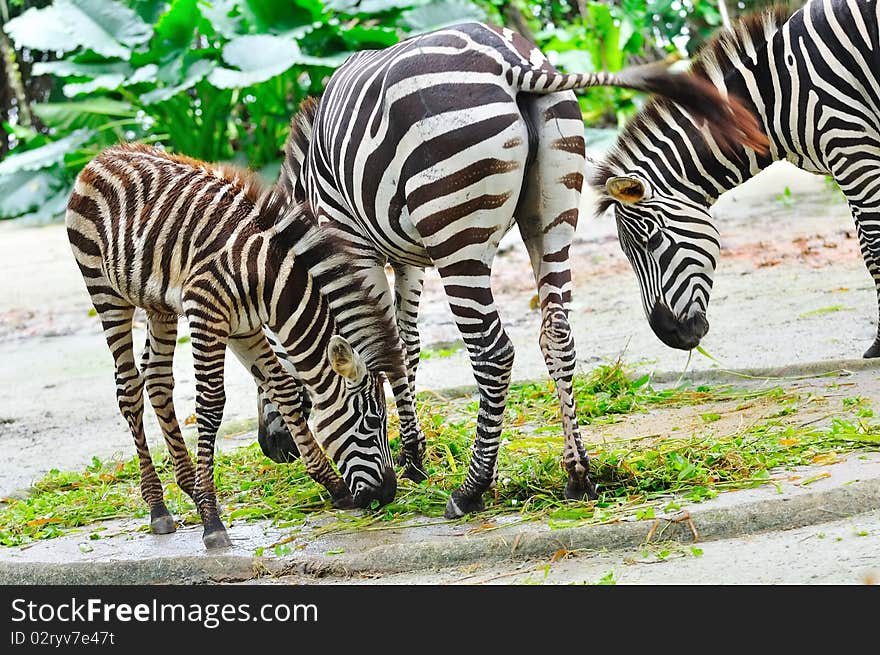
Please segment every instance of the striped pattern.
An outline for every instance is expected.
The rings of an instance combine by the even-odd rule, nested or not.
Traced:
[[[792,15],[782,6],[744,18],[705,47],[694,64],[694,72],[716,86],[719,91],[742,99],[765,129],[770,145],[764,152],[743,146],[726,153],[709,131],[699,129],[689,114],[661,100],[650,103],[626,128],[610,155],[598,167],[592,181],[602,196],[599,211],[614,205],[621,243],[638,276],[645,310],[658,337],[674,347],[694,347],[708,328],[705,316],[719,253],[719,237],[709,209],[720,194],[744,182],[773,161],[785,159],[810,172],[831,175],[846,196],[856,224],[864,260],[880,295],[880,136],[880,11],[877,0],[813,0]],[[880,332],[864,357],[880,357]]]
[[[712,86],[692,76],[673,75],[655,65],[615,73],[560,75],[531,43],[509,30],[468,23],[417,36],[385,50],[356,52],[334,73],[320,102],[307,101],[293,121],[279,187],[293,201],[309,200],[322,226],[342,231],[375,290],[384,289],[376,304],[395,322],[407,357],[407,374],[390,380],[401,422],[401,458],[405,477],[420,480],[425,442],[412,404],[420,347],[417,320],[425,266],[438,268],[455,321],[467,348],[480,397],[475,441],[466,480],[451,496],[446,512],[451,518],[482,509],[482,495],[495,481],[500,432],[515,351],[495,308],[490,279],[493,260],[501,238],[516,222],[530,255],[542,311],[540,346],[558,392],[565,434],[563,464],[568,474],[567,498],[596,495],[577,424],[572,386],[576,355],[567,316],[572,287],[568,256],[577,221],[585,155],[581,114],[572,89],[606,84],[667,93],[705,117],[721,139],[737,142],[755,136],[757,125],[743,107],[725,102]],[[394,290],[389,289],[383,268],[388,261],[394,269]],[[263,442],[283,441],[283,431],[260,435]]]
[[[209,548],[230,544],[219,517],[213,482],[214,445],[224,406],[224,359],[227,346],[238,357],[279,412],[311,476],[327,488],[336,506],[366,506],[374,500],[387,503],[397,488],[387,441],[383,375],[398,376],[404,368],[395,331],[380,312],[372,311],[369,293],[340,242],[304,217],[302,205],[286,203],[275,191],[262,189],[248,173],[172,155],[144,146],[114,146],[93,159],[79,175],[68,205],[66,220],[70,243],[103,328],[115,364],[118,405],[132,432],[140,461],[142,495],[150,508],[153,532],[174,531],[143,432],[143,386],[157,414],[173,462],[177,484],[194,499],[204,522],[204,541]],[[196,468],[182,439],[174,411],[172,366],[178,316],[188,318],[196,378],[196,413],[199,436]],[[354,350],[341,334],[340,315],[328,303],[327,295],[339,296],[338,278],[345,278],[344,302],[361,305],[360,327],[369,329],[373,338]],[[132,319],[136,306],[146,310],[149,336],[138,368],[134,362]],[[264,331],[271,330],[297,377],[281,364]],[[305,420],[303,386],[311,400],[314,435]],[[332,469],[328,455],[338,467],[341,477]]]

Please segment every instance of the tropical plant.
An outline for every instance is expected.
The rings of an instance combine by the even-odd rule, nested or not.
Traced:
[[[60,215],[76,173],[104,146],[123,140],[158,142],[174,150],[211,161],[232,160],[274,174],[290,118],[302,97],[319,94],[332,71],[354,50],[389,46],[408,34],[428,30],[459,20],[484,18],[485,12],[464,0],[328,0],[325,4],[317,0],[174,0],[168,3],[154,0],[57,0],[47,8],[30,8],[4,25],[4,31],[18,48],[58,52],[59,60],[33,64],[33,75],[52,75],[58,82],[49,101],[33,103],[29,108],[46,129],[4,123],[4,129],[15,137],[16,147],[0,165],[0,217],[19,217],[40,222]]]
[[[77,171],[107,144],[135,140],[159,143],[171,150],[212,161],[225,160],[249,166],[274,179],[290,117],[304,96],[320,94],[329,75],[352,51],[390,46],[407,36],[471,18],[509,24],[535,42],[562,71],[617,70],[639,59],[654,59],[689,48],[719,24],[718,0],[567,0],[548,2],[533,0],[59,0],[10,0],[0,0],[4,21],[0,35],[7,101],[0,110],[9,153],[0,164],[0,217],[44,221],[60,217]],[[596,88],[580,96],[582,109],[588,126],[617,127],[637,109],[641,99],[631,91]],[[34,80],[50,80],[42,87]]]

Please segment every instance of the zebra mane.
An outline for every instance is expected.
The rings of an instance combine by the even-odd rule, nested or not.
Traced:
[[[312,129],[318,106],[318,100],[313,97],[308,97],[303,100],[297,113],[291,118],[289,132],[284,148],[284,157],[277,185],[288,198],[300,202],[305,200],[305,193],[301,178],[302,167],[305,160],[312,134]]]
[[[381,291],[374,291],[362,268],[357,266],[355,255],[343,233],[327,224],[318,225],[308,204],[292,202],[283,209],[278,221],[278,247],[295,254],[295,262],[305,265],[330,307],[336,326],[337,333],[348,340],[362,358],[368,370],[384,372],[391,380],[406,376],[401,346],[396,327],[381,304]]]
[[[733,21],[729,29],[722,29],[697,52],[690,71],[708,80],[710,71],[717,71],[724,75],[732,68],[734,60],[749,57],[749,49],[757,50],[764,46],[791,16],[795,11],[789,4],[777,4],[758,11],[752,12]]]
[[[756,50],[765,45],[794,12],[788,4],[777,4],[770,7],[737,18],[728,29],[722,29],[697,52],[690,69],[691,73],[707,81],[711,79],[710,73],[718,73],[722,76],[731,70],[740,58],[746,56],[750,49]],[[602,215],[615,201],[605,193],[604,187],[609,178],[623,173],[624,168],[621,144],[631,141],[634,132],[649,133],[651,127],[662,126],[674,102],[661,96],[654,96],[645,105],[625,126],[616,143],[602,160],[593,164],[591,173],[588,177],[590,185],[600,193],[596,208],[596,216]]]
[[[185,155],[171,153],[143,143],[122,143],[112,146],[116,150],[140,153],[203,171],[218,178],[229,182],[244,194],[247,199],[256,205],[269,201],[274,194],[272,190],[265,185],[254,171],[230,164],[208,162]]]

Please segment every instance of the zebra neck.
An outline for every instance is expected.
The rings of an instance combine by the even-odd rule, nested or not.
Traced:
[[[270,248],[272,255],[267,262],[264,291],[266,324],[278,337],[303,384],[309,392],[317,409],[324,409],[332,405],[341,392],[342,378],[331,369],[328,354],[328,348],[331,337],[336,333],[336,325],[331,308],[315,279],[290,250],[284,251],[278,248]]]

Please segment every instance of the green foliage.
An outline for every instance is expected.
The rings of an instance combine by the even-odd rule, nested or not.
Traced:
[[[0,218],[20,217],[33,220],[59,218],[77,173],[92,156],[111,143],[135,140],[160,143],[175,151],[210,161],[230,160],[259,170],[278,161],[290,120],[304,96],[319,95],[328,76],[355,50],[391,45],[407,35],[447,23],[486,17],[480,8],[463,0],[420,0],[354,3],[312,0],[273,2],[266,0],[174,0],[167,2],[108,0],[58,0],[43,9],[30,8],[3,27],[17,47],[63,53],[61,60],[34,64],[34,75],[51,75],[57,82],[51,102],[34,104],[33,111],[48,130],[48,137],[17,126],[3,125],[18,143],[0,169]]]
[[[880,425],[836,415],[827,426],[786,421],[774,414],[726,432],[710,429],[679,437],[660,436],[591,444],[592,477],[598,484],[600,498],[592,502],[567,501],[563,496],[565,474],[560,465],[563,441],[558,413],[548,415],[547,408],[556,402],[555,392],[544,384],[520,385],[509,401],[500,453],[498,484],[481,518],[515,512],[524,520],[544,518],[551,528],[632,519],[654,521],[657,511],[674,512],[685,502],[701,502],[723,491],[773,482],[772,470],[807,464],[833,464],[838,454],[860,450],[880,451]],[[402,480],[394,503],[359,514],[331,511],[328,493],[308,477],[301,462],[278,466],[263,456],[256,444],[216,456],[216,487],[226,521],[269,519],[282,527],[303,528],[310,514],[322,513],[321,526],[309,535],[390,523],[400,527],[402,521],[421,516],[440,517],[450,494],[465,478],[476,418],[469,406],[422,396],[417,406],[428,444],[425,462],[427,481],[418,485]],[[0,545],[12,546],[61,535],[68,530],[111,518],[147,516],[147,509],[140,495],[137,457],[120,462],[103,462],[95,458],[85,471],[70,474],[54,470],[34,485],[34,492],[25,499],[7,499],[0,509]],[[603,367],[576,381],[579,404],[588,405],[591,421],[607,419],[618,413],[735,399],[785,403],[793,397],[780,389],[748,390],[707,387],[654,390],[646,378],[634,380],[617,365]],[[166,484],[166,501],[171,512],[186,524],[200,521],[191,500],[172,482],[172,462],[164,455],[157,457],[157,471]],[[400,447],[395,418],[388,427],[393,452]],[[824,472],[800,482],[804,486],[829,476]],[[844,412],[864,407],[864,401],[845,404]],[[540,433],[535,427],[553,423],[554,431]]]
[[[525,31],[562,71],[619,70],[637,58],[656,59],[697,42],[718,25],[719,17],[714,0],[627,0],[547,3],[530,0],[123,0],[55,0],[51,5],[25,10],[2,27],[17,47],[60,54],[59,60],[34,63],[31,75],[50,75],[55,84],[47,102],[34,103],[32,111],[46,129],[35,130],[4,122],[3,126],[14,146],[0,174],[0,190],[14,189],[16,193],[0,195],[0,219],[19,217],[34,221],[60,217],[76,174],[90,158],[109,144],[135,140],[160,143],[171,150],[210,161],[231,161],[257,169],[275,171],[290,120],[304,96],[320,94],[329,75],[355,50],[387,47],[410,35],[467,20],[487,20]],[[589,126],[618,126],[638,109],[641,99],[629,90],[596,88],[580,96],[584,117]]]

